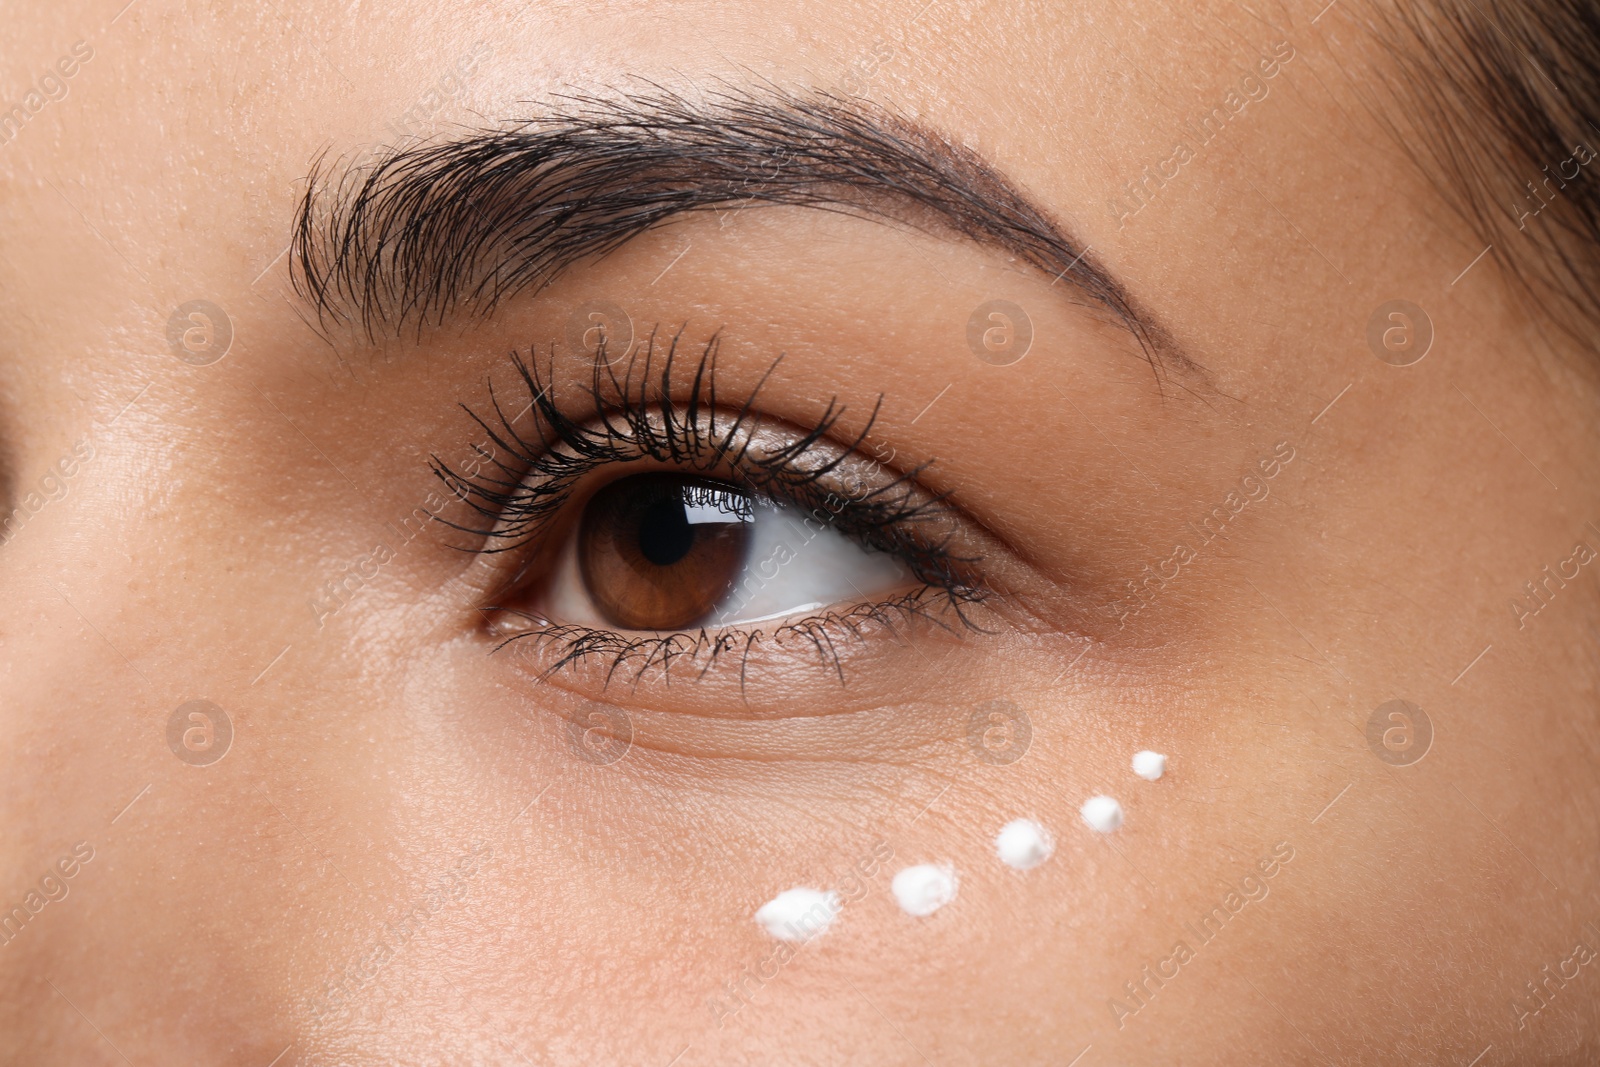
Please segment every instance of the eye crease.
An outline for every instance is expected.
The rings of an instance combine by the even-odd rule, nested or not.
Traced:
[[[861,448],[873,421],[849,438],[839,438],[842,407],[832,401],[808,430],[782,424],[759,413],[755,397],[773,369],[736,406],[719,404],[715,383],[716,337],[705,346],[684,390],[673,384],[681,332],[659,348],[654,335],[613,367],[602,343],[593,354],[592,379],[577,398],[556,396],[552,362],[513,356],[537,430],[516,427],[491,387],[491,417],[468,412],[497,445],[491,466],[469,478],[434,460],[434,469],[454,495],[485,520],[482,526],[446,523],[482,537],[481,557],[504,559],[484,612],[502,645],[526,638],[557,653],[543,674],[596,657],[610,657],[608,676],[629,660],[664,666],[685,654],[710,664],[727,651],[801,635],[843,677],[838,658],[845,639],[871,641],[870,631],[915,618],[933,618],[951,611],[969,627],[963,608],[984,598],[973,575],[980,558],[956,552],[964,525],[954,508],[916,480],[928,465],[897,473],[866,457]]]

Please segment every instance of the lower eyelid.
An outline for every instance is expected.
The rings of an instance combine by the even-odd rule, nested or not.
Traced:
[[[778,695],[791,697],[796,665],[814,668],[819,679],[835,683],[845,681],[846,669],[862,661],[894,656],[920,667],[927,661],[908,645],[912,628],[925,625],[930,632],[959,637],[964,629],[977,629],[966,612],[984,601],[980,594],[957,594],[927,586],[880,602],[855,604],[770,625],[755,625],[668,634],[629,633],[578,625],[553,625],[519,630],[513,620],[503,618],[491,628],[500,641],[493,650],[546,681],[562,674],[598,693],[616,684],[629,692],[657,680],[670,689],[672,679],[700,680],[710,673],[737,686],[737,693],[744,694],[746,684],[765,685],[767,668],[783,681]],[[742,695],[735,705],[749,711]]]
[[[861,765],[882,762],[902,765],[910,754],[949,754],[951,738],[964,736],[968,716],[964,709],[954,716],[940,694],[897,692],[887,696],[878,686],[856,690],[835,685],[824,694],[788,682],[781,687],[754,682],[742,688],[736,670],[719,681],[712,676],[696,686],[632,686],[619,679],[604,691],[564,675],[550,679],[543,698],[523,716],[525,722],[543,720],[555,729],[554,743],[578,748],[588,741],[586,757],[625,769],[647,763],[653,771],[685,770],[694,774],[682,780],[684,787],[699,791],[708,785],[700,773],[722,767],[748,781],[748,774],[787,773],[781,765]],[[625,754],[632,763],[615,763]]]

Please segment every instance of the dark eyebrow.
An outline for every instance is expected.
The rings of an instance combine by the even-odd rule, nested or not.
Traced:
[[[896,114],[829,95],[796,96],[775,90],[720,90],[698,103],[664,89],[642,95],[562,96],[542,115],[502,130],[476,131],[457,139],[392,148],[371,163],[334,168],[318,160],[298,208],[291,261],[293,287],[314,309],[319,326],[354,325],[370,339],[440,322],[455,312],[489,314],[510,297],[542,289],[580,260],[605,254],[677,215],[760,205],[800,205],[948,232],[1004,251],[1063,285],[1069,297],[1125,324],[1159,374],[1162,355],[1191,368],[1166,329],[1081,245],[974,152]]]

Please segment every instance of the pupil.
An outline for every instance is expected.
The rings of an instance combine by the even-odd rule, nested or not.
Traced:
[[[690,523],[681,497],[676,494],[647,505],[640,518],[638,536],[641,555],[649,562],[658,566],[668,566],[678,562],[688,554],[695,542],[695,528]]]

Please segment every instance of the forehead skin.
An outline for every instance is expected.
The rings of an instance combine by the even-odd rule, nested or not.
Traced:
[[[272,4],[26,4],[0,26],[9,101],[84,42],[92,49],[0,149],[0,416],[11,501],[30,515],[0,554],[0,906],[31,915],[0,951],[0,1054],[17,1063],[1404,1063],[1593,1062],[1597,896],[1592,576],[1574,542],[1600,546],[1590,379],[1545,352],[1482,252],[1359,101],[1376,83],[1352,5],[1306,6],[758,3]],[[429,534],[381,569],[363,561],[434,488],[428,455],[463,455],[505,352],[554,333],[584,299],[626,302],[636,322],[725,329],[730,396],[787,353],[765,402],[800,425],[836,394],[861,416],[883,394],[878,436],[931,475],[1004,549],[1019,606],[998,634],[926,641],[925,662],[876,651],[852,689],[805,668],[755,686],[757,710],[803,700],[815,714],[720,724],[741,697],[725,678],[632,695],[637,751],[612,768],[574,758],[563,718],[584,694],[578,681],[536,685],[474,630],[469,562]],[[659,85],[692,95],[718,83],[864,95],[974,150],[1081,239],[1169,329],[1201,371],[1154,375],[1129,337],[1005,255],[929,233],[791,208],[698,218],[647,235],[494,317],[371,347],[309,329],[282,253],[313,159],[538,113],[557,92]],[[749,915],[781,887],[843,884],[856,870],[865,886],[837,927],[779,967]],[[974,361],[963,338],[971,308],[996,295],[1029,309],[1036,348],[1006,369]],[[229,710],[234,748],[209,768],[174,760],[166,729],[175,708],[200,697]],[[1426,359],[1403,369],[1375,359],[1367,328],[1380,305],[1403,298],[1424,308],[1436,337]],[[166,334],[174,308],[200,298],[227,309],[234,346],[209,367],[176,360]],[[1426,759],[1404,766],[1374,758],[1368,719],[1397,697],[1426,709],[1434,736]],[[887,890],[899,865],[952,860],[963,874],[957,904],[914,923]],[[1027,756],[1007,766],[972,758],[971,710],[1000,698],[1033,722]],[[1018,814],[1056,828],[1057,856],[1024,878],[992,859],[993,833]],[[1196,551],[1122,627],[1086,605],[1128,603],[1127,582],[1170,571],[1177,544]],[[1128,825],[1107,839],[1083,829],[1077,806],[1101,791],[1122,798]],[[311,608],[328,581],[362,571],[360,595],[327,619]],[[1127,759],[1144,746],[1172,756],[1161,783],[1133,779]],[[93,848],[56,901],[41,881],[81,842]],[[1230,112],[1208,144],[1199,131],[1219,105]],[[1198,540],[1220,506],[1226,535]]]

